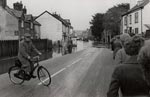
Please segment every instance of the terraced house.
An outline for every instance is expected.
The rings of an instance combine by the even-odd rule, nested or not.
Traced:
[[[28,10],[24,7],[23,6],[22,2],[17,2],[13,4],[13,8],[11,8],[8,6],[7,5],[7,0],[0,0],[0,40],[15,40],[20,38],[24,35],[23,34],[27,32],[32,34],[33,38],[40,38],[40,28],[41,24],[36,21],[33,21],[34,15],[33,17],[30,13],[28,16],[27,11]]]
[[[146,34],[146,35],[150,34],[150,11],[149,13],[150,5],[149,0],[142,0],[138,1],[136,5],[129,10],[129,11],[122,15],[122,33],[128,33],[133,34],[131,33],[138,34]]]

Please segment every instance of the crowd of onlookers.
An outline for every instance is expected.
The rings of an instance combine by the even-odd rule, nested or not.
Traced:
[[[149,40],[145,40],[142,36],[138,35],[131,36],[125,33],[125,34],[115,36],[112,40],[111,43],[113,52],[113,56],[115,63],[116,66],[113,72],[111,80],[109,87],[109,89],[107,93],[107,97],[120,97],[118,96],[127,97],[150,97],[150,93],[149,95],[150,89],[150,42]],[[119,90],[121,91],[120,96],[119,94]]]

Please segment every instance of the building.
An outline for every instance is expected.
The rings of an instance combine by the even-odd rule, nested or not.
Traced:
[[[122,30],[121,29],[122,33],[137,34],[143,34],[150,33],[150,11],[149,13],[150,5],[149,0],[141,0],[139,1],[138,1],[136,5],[129,10],[129,11],[122,15],[122,28],[121,26]]]
[[[33,20],[35,20],[41,24],[41,27],[40,31],[41,29],[41,33],[40,35],[43,40],[44,38],[52,40],[53,42],[57,41],[61,41],[63,38],[67,37],[68,34],[70,30],[70,26],[71,24],[67,21],[62,18],[57,14],[56,13],[52,14],[50,12],[46,11],[45,11],[42,13]]]
[[[32,21],[34,20],[32,15],[31,14],[27,14],[27,10],[25,6],[23,8],[23,6],[22,2],[19,2],[13,3],[13,8],[8,7],[7,5],[7,1],[5,0],[0,0],[0,40],[15,40],[21,38],[24,34],[25,33],[30,33],[34,39],[36,39],[40,37],[39,34],[40,36],[39,32],[40,34],[40,28],[41,24],[36,21]]]
[[[31,34],[33,39],[39,39],[40,37],[41,32],[40,31],[41,24],[38,22],[33,20],[37,17],[32,16],[32,14],[25,14],[24,17],[25,15],[24,24],[24,32],[26,33],[30,33]]]
[[[19,34],[22,26],[21,27],[23,20],[23,11],[19,11],[15,9],[12,9],[7,6],[7,1],[5,0],[0,0],[0,40],[13,40],[18,39]],[[15,5],[14,8],[16,7]]]
[[[35,34],[34,34],[36,39],[40,39],[41,37],[41,24],[39,22],[35,21],[33,21],[33,29]]]

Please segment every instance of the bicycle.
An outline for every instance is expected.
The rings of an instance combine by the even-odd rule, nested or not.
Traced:
[[[15,62],[15,66],[10,67],[9,70],[8,75],[9,73],[9,79],[10,79],[12,83],[19,85],[21,85],[24,81],[28,81],[32,78],[31,74],[34,73],[34,72],[37,68],[37,74],[38,78],[44,86],[49,86],[51,83],[51,76],[47,69],[45,67],[41,66],[40,67],[39,61],[39,57],[37,56],[32,59],[36,59],[34,60],[30,60],[30,62],[35,62],[36,66],[34,66],[33,70],[31,70],[30,74],[26,74],[26,73],[22,67],[22,65],[20,61],[19,60],[18,58]],[[18,74],[18,76],[15,75]],[[22,76],[19,76],[20,75]]]

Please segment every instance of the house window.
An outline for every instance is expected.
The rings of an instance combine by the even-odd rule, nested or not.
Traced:
[[[24,22],[22,20],[21,22],[21,28],[25,27],[24,26]]]
[[[132,15],[130,15],[130,24],[132,24]]]
[[[138,32],[138,28],[135,28],[135,34],[138,34],[139,30]]]
[[[127,25],[127,16],[125,16],[124,19],[124,25]]]
[[[138,12],[136,12],[135,15],[135,23],[138,23]]]
[[[127,29],[126,30],[125,28],[124,33],[127,33]]]
[[[19,34],[19,31],[15,31],[14,34],[16,36],[20,35]]]
[[[30,26],[31,29],[33,29],[33,23],[31,23]]]

